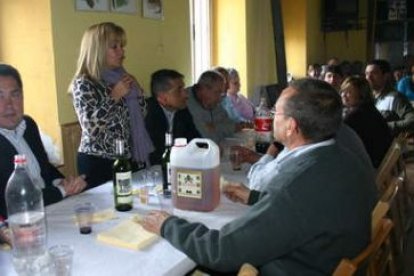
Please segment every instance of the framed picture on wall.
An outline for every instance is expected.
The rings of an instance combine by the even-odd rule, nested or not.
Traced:
[[[163,9],[162,0],[142,0],[143,10],[143,17],[152,19],[161,20],[163,19]]]
[[[108,11],[109,9],[109,7],[108,0],[75,0],[75,8],[76,10],[85,11]]]
[[[111,4],[111,10],[115,12],[119,12],[128,13],[134,14],[137,13],[137,7],[136,0],[110,0]]]

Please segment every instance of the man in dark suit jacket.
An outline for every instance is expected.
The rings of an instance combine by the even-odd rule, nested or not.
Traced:
[[[184,86],[183,75],[176,71],[167,69],[162,69],[153,73],[151,77],[151,89],[152,97],[147,100],[147,114],[145,119],[146,127],[156,150],[150,154],[150,160],[151,164],[160,164],[163,153],[165,149],[165,133],[168,132],[172,133],[173,138],[184,137],[189,141],[194,138],[201,137],[200,133],[195,127],[192,116],[187,107],[188,96]]]
[[[38,163],[40,176],[45,184],[42,190],[44,203],[49,204],[56,202],[69,195],[75,194],[80,192],[85,188],[86,184],[82,177],[75,178],[71,177],[67,179],[50,163],[40,137],[39,129],[32,118],[23,115],[23,88],[21,78],[17,70],[10,65],[0,64],[0,165],[0,217],[7,217],[7,211],[5,197],[5,191],[8,180],[14,169],[13,160],[15,154],[26,154],[29,163],[31,159],[28,155],[34,156],[33,160]],[[37,176],[30,175],[32,178]],[[27,171],[31,174],[30,170]]]

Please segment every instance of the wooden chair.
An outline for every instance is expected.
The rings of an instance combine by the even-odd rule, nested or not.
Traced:
[[[400,174],[401,170],[400,166],[402,161],[402,151],[404,136],[401,135],[394,139],[392,143],[380,165],[377,171],[376,182],[378,189],[380,193],[384,192],[387,188],[387,184],[389,184],[389,181],[392,176],[396,176]]]
[[[402,179],[400,178],[396,178],[396,177],[392,179],[392,180],[386,191],[384,192],[377,203],[372,212],[371,227],[371,234],[373,239],[375,233],[375,229],[377,229],[378,225],[382,218],[386,217],[387,214],[394,203],[394,199],[395,199],[402,181]]]
[[[69,123],[61,125],[64,161],[64,173],[66,176],[73,175],[77,175],[77,153],[80,142],[81,136],[81,128],[78,122],[72,122],[74,123]]]
[[[351,276],[360,269],[367,268],[367,276],[378,276],[385,275],[390,271],[389,267],[393,266],[393,260],[390,254],[389,242],[388,242],[393,223],[390,219],[384,218],[381,219],[375,232],[375,235],[370,244],[357,256],[353,260],[345,258],[344,257],[334,271],[333,276]]]
[[[403,264],[403,258],[406,242],[408,232],[411,226],[411,213],[412,205],[407,190],[407,181],[406,177],[405,164],[402,153],[406,143],[406,134],[404,132],[394,139],[377,172],[376,182],[380,195],[386,194],[387,192],[388,185],[393,182],[392,178],[401,178],[398,182],[398,192],[393,201],[393,204],[389,206],[389,217],[391,217],[394,223],[394,228],[392,232],[392,243],[393,253],[396,262],[402,270]]]

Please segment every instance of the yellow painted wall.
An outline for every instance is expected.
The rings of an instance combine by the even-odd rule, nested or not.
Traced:
[[[259,85],[265,85],[277,82],[276,63],[273,32],[273,26],[271,14],[271,6],[270,1],[246,0],[246,8],[247,50],[247,76],[249,93],[253,93]]]
[[[347,60],[352,61],[357,60],[366,61],[366,36],[365,23],[367,11],[367,0],[360,0],[359,12],[363,29],[355,30],[323,33],[321,30],[322,6],[322,0],[300,0],[294,1],[286,0],[282,0],[282,6],[285,34],[287,63],[288,71],[292,73],[296,77],[302,77],[306,75],[306,69],[308,64],[317,62],[323,64],[331,57],[335,56],[342,60]]]
[[[338,32],[328,33],[326,37],[326,59],[335,56],[341,60],[345,60],[352,61],[357,60],[366,61],[366,30],[360,30],[358,31]]]
[[[247,82],[246,73],[246,17],[245,0],[212,0],[212,66],[234,67],[239,72],[241,84],[241,92],[246,93]]]
[[[87,12],[75,11],[74,0],[36,0],[36,2],[25,0],[0,0],[0,61],[15,65],[20,71],[24,80],[25,102],[25,111],[33,117],[44,131],[61,147],[61,134],[60,125],[66,123],[77,121],[72,105],[71,99],[67,92],[68,85],[74,74],[81,37],[87,27],[98,22],[111,21],[122,26],[126,30],[128,43],[126,49],[126,55],[125,68],[135,76],[149,93],[150,74],[156,70],[163,68],[171,68],[179,71],[186,76],[187,84],[191,85],[191,53],[189,11],[189,1],[185,0],[163,1],[164,20],[160,21],[142,18],[142,0],[137,0],[138,13],[132,14],[105,12]]]
[[[212,61],[214,65],[221,65],[227,67],[234,67],[239,71],[242,85],[241,91],[247,96],[253,95],[256,86],[276,82],[275,58],[270,7],[270,1],[242,0],[212,0],[213,38]]]
[[[50,135],[55,142],[60,143],[60,132],[58,116],[53,49],[50,19],[51,18],[49,0],[38,0],[35,2],[24,0],[0,0],[0,32],[1,36],[0,47],[0,61],[15,66],[20,72],[22,77],[24,89],[24,101],[25,113],[30,115],[37,121],[40,128],[49,135]]]
[[[335,32],[327,33],[326,38],[326,49],[325,58],[328,59],[333,56],[337,56],[341,60],[347,60],[351,61],[358,60],[365,62],[367,58],[366,47],[367,40],[366,39],[366,23],[368,4],[368,0],[359,0],[359,13],[360,21],[362,29],[358,30],[353,30],[346,32],[345,31],[339,32]]]
[[[325,45],[323,33],[321,31],[321,0],[308,0],[307,13],[306,35],[307,55],[307,60],[306,69],[308,64],[317,63],[322,64],[326,61],[325,49]],[[303,73],[306,74],[306,72]]]
[[[155,70],[166,67],[178,70],[186,76],[187,84],[191,84],[191,51],[188,0],[164,1],[164,20],[160,21],[145,19],[141,16],[142,0],[137,0],[138,13],[133,15],[107,12],[86,12],[74,11],[74,0],[37,0],[35,5],[32,1],[22,0],[0,0],[0,60],[14,65],[21,71],[25,88],[25,111],[34,117],[44,131],[50,135],[56,143],[61,144],[60,124],[76,121],[70,98],[66,92],[70,81],[74,73],[81,37],[87,27],[98,22],[112,21],[124,27],[127,33],[128,41],[125,66],[141,83],[148,92],[150,74]],[[249,95],[253,94],[255,86],[276,82],[275,61],[270,1],[259,0],[213,0],[213,65],[233,66],[239,70],[242,82],[242,91]],[[337,56],[343,60],[366,59],[366,47],[365,30],[344,32],[327,33],[325,38],[320,29],[321,14],[320,10],[321,0],[282,0],[288,72],[292,73],[296,76],[304,76],[307,63],[316,62],[324,63],[329,56]],[[364,17],[367,9],[366,0],[362,0],[360,16]]]
[[[66,92],[74,72],[81,38],[84,31],[88,26],[100,22],[111,21],[122,26],[126,30],[127,38],[125,68],[136,77],[147,91],[149,96],[149,85],[151,72],[163,68],[169,68],[177,70],[184,74],[188,85],[191,85],[191,51],[189,17],[189,4],[188,0],[163,1],[164,13],[164,20],[160,21],[142,18],[141,11],[142,1],[137,1],[139,10],[137,14],[130,14],[107,12],[86,12],[74,11],[74,0],[51,1],[54,51],[56,63],[56,77],[59,112],[59,119],[60,123],[72,122],[76,120],[70,97]]]
[[[298,0],[294,1],[288,0],[281,0],[285,38],[286,57],[287,67],[287,71],[292,74],[296,78],[305,75],[307,63],[307,43],[306,39],[307,11],[307,0]]]

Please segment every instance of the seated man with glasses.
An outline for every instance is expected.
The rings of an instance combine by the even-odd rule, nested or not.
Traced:
[[[286,155],[292,153],[295,157],[280,159],[276,165],[280,172],[267,182],[261,192],[251,190],[241,184],[233,183],[226,185],[222,190],[233,201],[251,205],[244,215],[225,225],[220,229],[210,229],[203,224],[189,221],[162,211],[152,211],[143,220],[142,224],[145,229],[161,236],[201,266],[222,273],[235,272],[246,262],[258,268],[261,275],[331,275],[341,259],[354,257],[370,242],[371,222],[371,213],[377,197],[375,181],[372,170],[367,170],[363,162],[353,153],[335,141],[334,137],[342,122],[342,105],[340,97],[333,87],[323,81],[312,79],[303,79],[292,82],[283,92],[276,104],[275,110],[279,115],[274,118],[274,138],[288,149]]]

